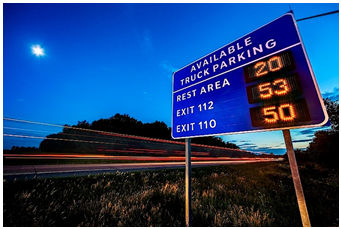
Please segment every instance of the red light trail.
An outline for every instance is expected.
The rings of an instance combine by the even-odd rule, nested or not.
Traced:
[[[26,160],[35,159],[97,159],[110,160],[139,161],[185,161],[185,157],[179,156],[156,156],[158,157],[152,156],[117,156],[105,155],[83,154],[28,154],[3,154],[4,159],[28,159]],[[205,162],[212,161],[246,161],[250,160],[267,161],[274,159],[272,158],[263,158],[265,157],[256,158],[240,157],[242,158],[220,157],[191,157],[193,161],[207,161]]]

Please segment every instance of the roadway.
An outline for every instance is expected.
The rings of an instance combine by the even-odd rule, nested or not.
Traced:
[[[181,162],[158,162],[136,163],[128,163],[96,164],[85,164],[41,165],[25,165],[3,166],[3,179],[9,180],[18,179],[26,179],[60,177],[80,176],[93,175],[107,173],[113,173],[119,171],[121,172],[130,171],[158,170],[163,169],[174,169],[185,168],[185,161]],[[235,157],[234,160],[226,160],[192,161],[192,167],[224,165],[230,165],[248,163],[256,163],[282,160],[282,158],[241,158],[239,160]]]

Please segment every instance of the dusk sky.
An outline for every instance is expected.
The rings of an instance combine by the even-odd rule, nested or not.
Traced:
[[[171,127],[172,105],[172,76],[173,72],[274,20],[293,9],[295,20],[333,11],[339,10],[339,3],[317,4],[304,3],[300,4],[288,3],[274,4],[262,3],[176,4],[39,4],[15,4],[3,3],[3,149],[9,149],[13,146],[25,146],[38,147],[45,135],[61,132],[59,125],[74,125],[83,120],[90,122],[103,118],[109,118],[117,113],[126,114],[144,123],[162,121]],[[339,96],[339,13],[297,22],[303,41],[318,83],[322,96],[338,100]],[[259,133],[226,135],[220,136],[225,140],[236,144],[242,149],[258,152],[281,154],[286,151],[282,131],[272,131]],[[315,131],[322,128],[290,130],[295,148],[306,148],[312,139]],[[7,119],[15,119],[57,125],[53,126],[12,121]],[[26,137],[14,137],[8,135],[21,135]]]

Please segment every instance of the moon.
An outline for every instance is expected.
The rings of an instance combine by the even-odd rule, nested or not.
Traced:
[[[32,49],[32,53],[36,56],[38,57],[43,56],[45,55],[44,50],[40,45],[34,45],[30,48]]]

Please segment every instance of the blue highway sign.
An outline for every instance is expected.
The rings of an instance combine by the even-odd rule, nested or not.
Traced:
[[[321,95],[319,90],[292,12],[290,12],[275,20],[182,68],[173,74],[172,108],[172,135],[173,139],[240,133],[298,128],[317,126],[325,124],[328,119]]]

